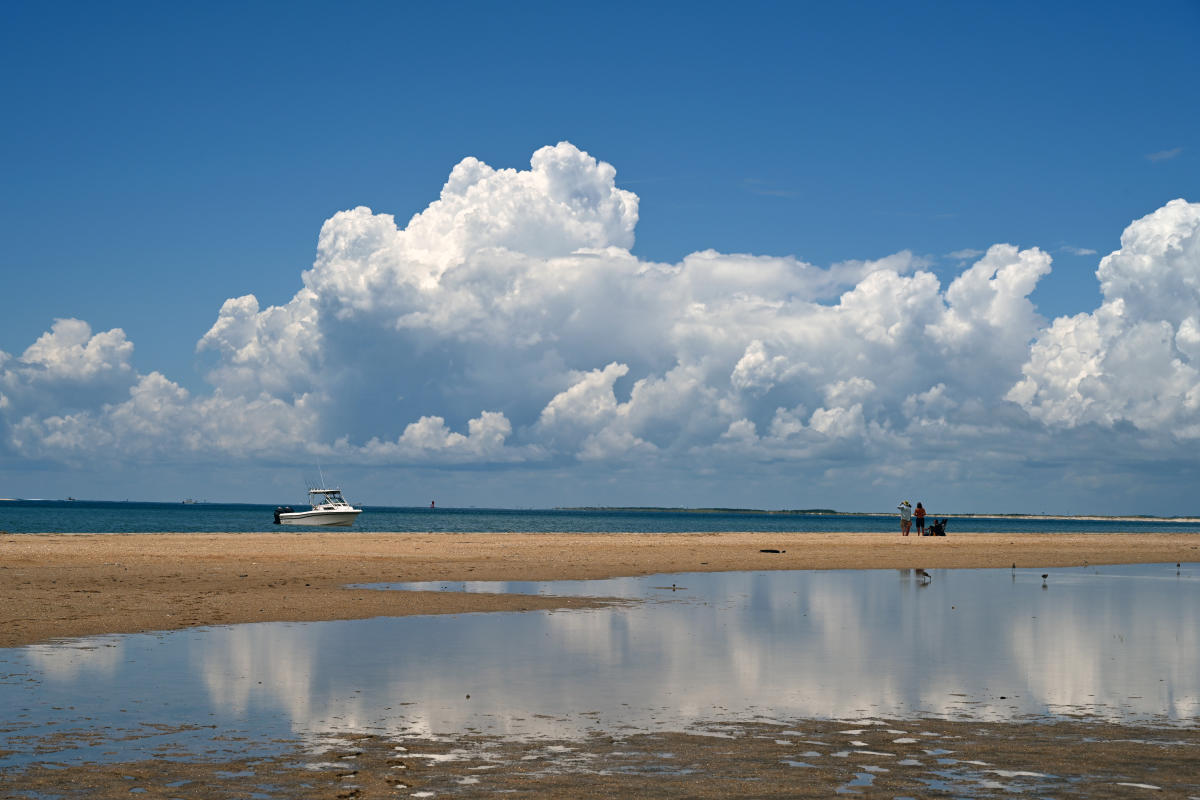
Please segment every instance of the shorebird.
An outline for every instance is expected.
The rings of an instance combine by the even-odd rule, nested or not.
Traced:
[[[921,583],[928,583],[932,581],[932,577],[925,569],[919,568],[916,571],[917,578],[923,582]]]
[[[1046,585],[1046,579],[1048,578],[1048,574],[1042,574],[1043,583],[1043,587],[1047,586]]]

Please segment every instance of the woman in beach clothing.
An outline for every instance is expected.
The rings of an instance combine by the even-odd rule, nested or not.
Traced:
[[[925,518],[926,512],[919,500],[913,513],[917,531],[917,535],[921,536],[925,536]]]
[[[907,500],[898,505],[900,513],[901,535],[908,536],[911,528],[911,506]]]

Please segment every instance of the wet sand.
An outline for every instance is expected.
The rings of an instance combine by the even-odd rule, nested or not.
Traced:
[[[604,601],[586,599],[426,592],[383,592],[346,587],[357,583],[442,580],[540,580],[604,578],[662,573],[783,569],[1008,568],[1046,568],[1102,564],[1200,561],[1200,534],[964,534],[945,537],[902,537],[895,533],[435,534],[290,531],[254,534],[0,534],[0,647],[19,646],[64,637],[179,629],[194,626],[270,621],[307,621],[483,611],[582,607]]]
[[[220,752],[204,756],[161,748],[153,760],[71,766],[51,762],[3,775],[4,797],[45,797],[111,800],[130,796],[282,800],[330,798],[477,797],[509,795],[526,798],[827,798],[836,796],[997,798],[1028,797],[1127,798],[1145,796],[1187,798],[1200,794],[1200,732],[1194,728],[1167,728],[1078,721],[985,723],[930,719],[922,720],[798,720],[789,722],[698,725],[692,732],[599,732],[578,740],[523,740],[466,733],[450,737],[391,736],[366,732],[346,732],[324,737],[320,743],[279,742],[279,755],[249,757],[239,753],[239,736],[231,735]]]

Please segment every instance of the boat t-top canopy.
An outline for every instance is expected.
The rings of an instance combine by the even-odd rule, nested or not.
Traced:
[[[340,489],[334,488],[313,488],[308,491],[310,497],[310,501],[314,507],[325,504],[342,505],[349,505],[341,493]]]

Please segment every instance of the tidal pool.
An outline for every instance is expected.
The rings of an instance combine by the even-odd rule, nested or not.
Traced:
[[[1032,570],[938,570],[928,580],[913,570],[675,574],[599,581],[397,584],[379,590],[427,589],[616,597],[639,601],[613,607],[555,612],[490,613],[315,623],[269,623],[84,639],[0,650],[0,768],[46,761],[64,763],[276,751],[273,741],[355,731],[396,736],[476,733],[567,738],[591,733],[678,730],[719,721],[936,717],[996,721],[1079,716],[1120,723],[1195,724],[1200,707],[1200,564],[1172,564]]]

